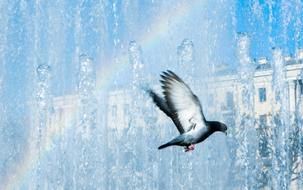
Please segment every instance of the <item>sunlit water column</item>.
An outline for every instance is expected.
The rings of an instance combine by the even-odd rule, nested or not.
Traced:
[[[175,189],[191,189],[193,184],[193,166],[192,153],[186,154],[180,151],[180,149],[175,148],[172,149],[173,153],[173,166],[174,172],[173,170],[174,175],[172,176],[174,181],[178,181],[178,183],[175,183]],[[181,43],[177,48],[178,60],[178,67],[176,71],[178,75],[182,76],[183,80],[193,88],[194,82],[193,78],[194,70],[194,46],[193,42],[188,39],[183,39]]]
[[[4,1],[0,3],[0,9],[1,13],[0,22],[0,59],[0,91],[1,93],[1,88],[4,75],[5,52],[7,39],[7,34],[8,26],[7,28],[8,18],[8,14],[5,10],[7,9],[7,5],[5,1]]]
[[[299,76],[297,81],[295,83],[295,110],[294,114],[295,118],[295,122],[292,126],[290,137],[290,145],[291,149],[290,152],[292,152],[291,158],[290,156],[292,167],[291,165],[292,170],[291,181],[291,187],[296,187],[296,185],[299,189],[303,187],[302,179],[303,175],[303,149],[302,145],[303,141],[303,121],[302,117],[303,113],[302,84],[303,76],[303,70],[301,70],[301,72]]]
[[[193,83],[193,77],[195,69],[194,64],[194,46],[193,42],[188,39],[184,39],[181,43],[177,48],[178,60],[178,67],[176,72],[181,73],[184,78],[184,80],[188,83]]]
[[[143,150],[146,145],[146,140],[143,140],[146,135],[145,121],[143,116],[143,112],[145,103],[143,101],[143,93],[140,86],[143,82],[143,70],[144,66],[143,62],[142,51],[140,45],[138,45],[136,41],[130,41],[128,48],[129,61],[132,67],[132,77],[131,90],[132,98],[131,112],[130,116],[131,118],[130,127],[133,128],[130,132],[128,138],[131,139],[136,138],[136,135],[141,135],[143,137],[137,138],[137,142],[130,143],[129,146],[134,150],[131,150],[134,155],[141,155],[137,158],[133,157],[131,163],[135,167],[133,168],[129,168],[131,172],[133,169],[137,167],[142,169],[136,169],[132,172],[139,173],[142,177],[134,175],[131,178],[132,183],[129,184],[129,188],[134,189],[139,187],[144,188],[142,187],[147,187],[149,182],[144,180],[148,174],[148,173],[143,172],[142,168],[145,168],[148,161],[146,160],[147,156],[147,152]]]
[[[96,80],[96,76],[94,67],[93,63],[91,59],[85,55],[80,56],[80,61],[78,77],[78,93],[80,102],[80,122],[77,137],[77,141],[80,143],[78,147],[81,148],[80,162],[78,166],[78,170],[77,174],[79,178],[77,182],[77,188],[82,189],[90,189],[95,188],[93,185],[93,181],[96,180],[94,174],[94,170],[96,166],[94,166],[92,154],[94,149],[92,143],[91,143],[94,139],[96,124],[96,114],[97,110],[96,103],[97,105],[95,94]]]
[[[281,0],[281,17],[282,27],[282,31],[281,31],[283,39],[282,41],[284,46],[287,47],[287,46],[289,42],[289,37],[291,36],[292,38],[296,36],[290,35],[289,34],[289,28],[291,24],[293,24],[295,14],[295,10],[292,8],[295,4],[297,2],[293,1],[293,2],[286,0]],[[298,17],[300,16],[298,15],[297,15]]]
[[[7,42],[7,34],[8,26],[7,28],[8,18],[8,12],[4,10],[7,10],[7,3],[4,1],[3,0],[0,4],[1,17],[0,18],[0,58],[0,125],[1,125],[4,118],[4,106],[2,101],[3,89],[3,84],[5,69],[5,58]],[[1,162],[1,157],[0,160]]]
[[[288,88],[286,78],[286,74],[282,52],[280,49],[273,49],[273,72],[272,85],[274,93],[273,108],[273,123],[274,135],[273,139],[275,148],[274,154],[273,177],[273,185],[274,189],[288,189],[290,181],[289,159],[288,155],[289,135],[290,126],[289,109],[289,103]]]
[[[48,118],[49,112],[50,114],[51,102],[50,80],[51,74],[51,68],[49,65],[45,64],[39,64],[36,70],[37,78],[37,86],[36,99],[38,106],[38,125],[36,133],[37,137],[36,138],[37,142],[36,147],[37,145],[37,156],[38,154],[36,173],[36,189],[42,189],[46,187],[47,183],[45,176],[45,172],[41,172],[45,169],[41,162],[41,153],[43,144],[45,139],[44,140],[44,135],[46,130]]]
[[[254,93],[254,87],[253,83],[254,71],[255,69],[249,55],[250,40],[247,36],[243,34],[239,34],[238,38],[238,52],[239,66],[238,70],[239,76],[239,82],[240,86],[239,91],[241,103],[240,101],[237,108],[237,124],[235,132],[236,139],[238,143],[236,153],[236,166],[239,171],[238,175],[236,177],[236,181],[240,184],[235,184],[240,189],[251,189],[253,184],[254,175],[252,171],[252,166],[253,162],[252,158],[255,157],[255,153],[252,148],[251,143],[252,145],[251,137],[254,133],[254,101],[253,97]]]
[[[296,147],[296,152],[298,157],[297,159],[297,163],[300,167],[296,168],[293,173],[299,172],[294,177],[298,179],[292,180],[298,185],[298,189],[303,188],[303,146],[301,146],[303,143],[303,127],[302,129],[303,123],[302,117],[303,113],[303,104],[301,92],[302,92],[302,85],[299,84],[299,80],[303,81],[303,70],[301,70],[300,76],[298,82],[297,80],[296,89],[296,101],[297,99],[295,113],[296,117],[295,121],[296,130],[294,134],[294,135],[298,135],[297,136],[298,143]],[[302,37],[301,31],[302,25],[302,19],[299,15],[303,15],[303,2],[300,0],[296,0],[294,1],[295,13],[292,14],[295,15],[294,32],[295,49],[299,49],[300,45],[300,40]]]
[[[119,57],[121,52],[120,53],[121,47],[121,42],[119,34],[119,29],[122,27],[120,23],[121,23],[119,13],[119,4],[117,0],[113,0],[112,3],[111,7],[112,15],[111,24],[112,30],[113,50],[112,49],[113,56],[113,60],[114,64],[116,64],[121,61],[118,57]],[[113,82],[114,84],[114,88],[117,88],[117,84],[118,85],[116,80],[115,78]],[[120,74],[118,70],[117,73],[118,76]]]
[[[142,52],[141,48],[137,43],[136,41],[131,41],[129,44],[129,50],[128,48],[129,54],[129,59],[130,63],[132,66],[132,77],[133,75],[132,82],[132,89],[136,92],[138,92],[140,86],[139,86],[141,82],[143,79],[143,74],[142,72],[144,64],[143,63]],[[135,104],[137,103],[136,101]]]
[[[296,106],[296,120],[298,127],[298,142],[299,142],[297,147],[298,151],[298,160],[299,166],[300,166],[296,172],[298,171],[298,184],[299,188],[303,188],[303,145],[302,147],[303,141],[303,130],[302,125],[303,127],[303,121],[302,117],[303,113],[303,97],[302,99],[303,84],[301,85],[302,86],[298,85],[297,95],[298,99]],[[303,83],[303,70],[301,70],[299,81],[300,81]]]

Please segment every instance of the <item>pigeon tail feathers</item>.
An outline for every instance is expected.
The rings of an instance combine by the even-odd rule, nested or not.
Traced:
[[[184,140],[184,136],[181,135],[175,138],[169,142],[158,147],[158,149],[162,149],[168,147],[168,146],[177,145],[181,145],[181,144]]]
[[[158,147],[159,150],[165,148],[169,146],[173,146],[171,145],[173,144],[167,143],[165,144],[164,144]]]

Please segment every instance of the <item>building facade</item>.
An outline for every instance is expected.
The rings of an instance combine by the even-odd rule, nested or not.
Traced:
[[[172,155],[177,153],[172,151],[167,153],[167,157],[163,160],[159,159],[159,155],[152,154],[147,149],[155,148],[159,144],[151,139],[157,137],[165,138],[173,129],[166,127],[169,121],[163,113],[155,108],[147,95],[140,99],[138,103],[133,101],[138,98],[135,93],[130,89],[120,89],[109,92],[107,99],[106,109],[102,108],[103,111],[98,111],[98,123],[104,130],[97,130],[102,132],[103,144],[106,148],[102,151],[106,154],[104,169],[110,174],[106,178],[108,189],[118,189],[126,186],[130,188],[135,184],[140,185],[148,184],[149,189],[169,188],[174,188],[174,182],[160,181],[169,175],[178,171],[178,168],[171,168],[160,162],[170,162],[169,160]],[[274,158],[274,153],[267,151],[273,142],[270,141],[272,134],[265,131],[272,131],[274,113],[279,110],[278,105],[275,100],[276,91],[274,83],[274,74],[273,63],[268,61],[265,57],[253,63],[255,67],[252,80],[250,82],[253,86],[250,93],[253,95],[253,100],[250,105],[253,111],[252,115],[253,126],[245,126],[248,128],[254,128],[259,137],[255,154],[255,159],[260,163],[259,170],[261,177],[255,176],[260,182],[259,189],[266,189],[272,186],[273,173],[268,173],[266,168],[270,168]],[[247,111],[243,106],[243,84],[238,74],[234,73],[227,74],[216,74],[207,81],[208,90],[207,95],[207,101],[203,101],[203,107],[207,111],[207,115],[215,115],[228,124],[232,131],[229,136],[231,138],[236,135],[238,126],[241,126],[241,118]],[[283,57],[284,89],[287,93],[287,104],[282,104],[288,112],[291,124],[298,122],[298,116],[302,115],[303,105],[301,99],[303,96],[302,69],[303,71],[303,51],[299,51],[296,57]],[[50,134],[59,133],[63,133],[61,126],[70,124],[74,117],[80,118],[77,98],[70,96],[68,97],[61,97],[53,99],[54,109],[50,123],[51,126],[46,133]],[[295,189],[298,188],[297,183],[298,175],[302,169],[302,158],[299,158],[298,154],[294,154],[296,157],[291,164],[293,165],[293,174],[291,174],[291,187]],[[124,139],[130,139],[137,138],[135,142],[131,142],[125,143]],[[177,159],[172,158],[171,162],[174,163],[185,158],[181,157]],[[238,155],[238,150],[234,150],[236,160]],[[128,172],[133,170],[137,171],[132,175]],[[115,180],[123,175],[123,180]],[[135,109],[140,111],[140,115],[133,115],[139,111]],[[148,179],[158,179],[156,180],[148,181]],[[241,139],[236,139],[241,143]],[[193,174],[191,178],[196,178]],[[162,90],[158,87],[157,91]],[[143,108],[135,108],[139,106]],[[148,135],[149,139],[145,139]],[[121,147],[117,149],[114,147]]]
[[[259,180],[261,184],[256,187],[264,190],[274,185],[274,173],[269,173],[268,168],[272,168],[275,157],[275,152],[277,148],[274,147],[274,126],[277,125],[274,117],[280,110],[287,111],[288,119],[285,126],[301,125],[298,121],[298,117],[302,116],[303,104],[302,105],[303,91],[302,75],[303,67],[303,52],[302,50],[297,53],[296,57],[287,56],[282,59],[283,69],[278,77],[285,76],[281,80],[284,85],[276,84],[274,63],[265,58],[261,58],[253,63],[255,67],[251,84],[253,85],[252,89],[253,100],[250,105],[253,112],[251,120],[253,121],[252,126],[243,126],[249,128],[253,128],[258,137],[256,145],[255,159],[259,165],[261,175],[257,174],[255,178]],[[207,81],[208,90],[207,101],[203,101],[203,108],[208,111],[207,115],[215,115],[221,117],[221,120],[225,121],[232,130],[230,137],[237,135],[237,127],[241,125],[241,118],[248,110],[243,104],[243,84],[238,74],[225,74],[223,75],[216,75]],[[108,104],[108,119],[107,127],[112,128],[117,128],[124,129],[129,121],[129,108],[132,104],[131,102],[134,97],[127,96],[128,92],[121,90],[110,93]],[[297,182],[298,176],[302,169],[302,160],[296,152],[293,156],[289,164],[293,172],[290,176],[291,181],[289,185],[294,189],[298,189]],[[163,113],[158,110],[154,115],[156,125],[164,125],[168,121]],[[276,100],[277,92],[277,85],[280,91],[286,92],[283,97],[286,101],[286,103],[281,100]],[[158,130],[159,134],[164,133],[163,130]],[[287,134],[291,136],[291,128]],[[234,152],[238,157],[238,149]],[[291,148],[284,151],[291,152]],[[147,126],[143,124],[139,127]],[[237,139],[241,143],[242,139]],[[301,135],[297,134],[298,138]]]

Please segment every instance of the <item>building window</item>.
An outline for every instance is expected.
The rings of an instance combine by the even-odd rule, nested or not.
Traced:
[[[227,108],[233,108],[234,107],[233,94],[232,92],[227,92],[226,97],[226,102]]]
[[[129,115],[130,113],[130,108],[129,104],[125,104],[124,107],[124,115]]]
[[[260,114],[259,119],[260,126],[266,126],[267,122],[267,116],[265,115],[261,115]]]
[[[247,101],[248,97],[246,92],[248,92],[244,89],[243,88],[241,95],[242,100],[242,104],[244,104],[245,105],[248,100]]]
[[[112,108],[112,117],[116,117],[117,115],[117,105],[113,105]]]
[[[265,102],[266,100],[266,88],[259,88],[259,101],[261,102]]]
[[[298,82],[300,89],[300,94],[303,95],[303,84],[302,80],[298,80]]]

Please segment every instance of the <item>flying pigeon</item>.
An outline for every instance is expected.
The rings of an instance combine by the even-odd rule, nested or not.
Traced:
[[[169,117],[170,117],[177,128],[180,134],[180,135],[170,141],[169,142],[158,147],[158,149],[162,149],[172,145],[181,146],[185,147],[185,152],[193,151],[195,147],[195,144],[199,143],[203,141],[216,131],[220,131],[226,134],[227,126],[223,123],[216,121],[207,121],[204,116],[202,109],[201,104],[198,98],[191,90],[187,84],[178,76],[173,72],[169,70],[161,74],[161,80],[164,97],[160,96],[152,90],[148,89],[147,91],[153,100],[154,103]]]

